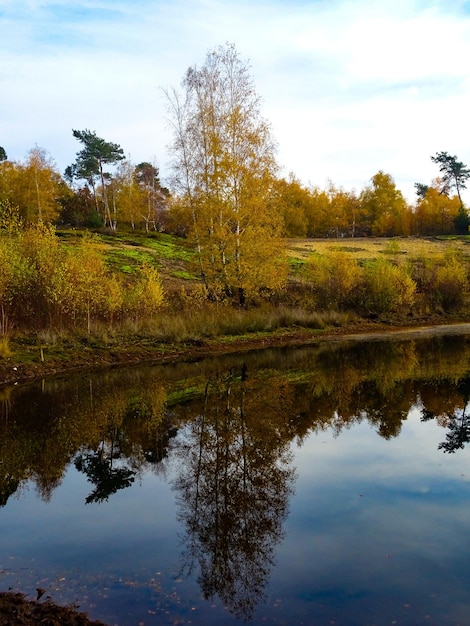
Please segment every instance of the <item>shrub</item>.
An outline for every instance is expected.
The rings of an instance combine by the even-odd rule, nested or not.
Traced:
[[[0,359],[5,359],[9,358],[12,354],[12,353],[9,342],[9,338],[7,336],[4,336],[0,337]]]
[[[434,288],[438,299],[443,309],[447,311],[460,308],[464,301],[464,297],[468,288],[468,282],[466,268],[456,257],[446,259],[444,264],[438,267],[435,273],[435,284]]]
[[[158,273],[156,269],[146,264],[141,267],[139,276],[136,282],[127,294],[125,305],[126,312],[135,320],[144,317],[152,318],[164,302],[164,293],[161,281]]]
[[[315,297],[316,304],[320,307],[326,309],[345,309],[350,307],[357,297],[357,290],[360,283],[361,269],[357,261],[343,252],[334,251],[323,256],[314,256],[310,258],[305,270],[305,276],[311,284]]]
[[[359,304],[370,314],[377,315],[401,312],[412,307],[415,300],[416,284],[410,276],[406,268],[395,265],[382,257],[374,261],[369,262],[364,266],[362,287]]]
[[[433,259],[417,259],[414,263],[414,275],[420,294],[431,310],[450,311],[460,308],[463,304],[468,293],[468,279],[466,266],[455,250],[450,250],[445,256]]]
[[[86,324],[87,329],[90,334],[92,320],[112,320],[114,313],[121,308],[122,300],[122,288],[114,276],[108,272],[104,262],[103,256],[92,238],[86,238],[70,252],[63,252],[62,257],[51,276],[49,290],[49,297],[56,307],[56,314],[61,316],[61,322],[67,321],[79,326]]]

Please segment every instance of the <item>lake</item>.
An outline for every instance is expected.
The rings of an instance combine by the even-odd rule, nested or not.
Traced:
[[[415,340],[340,341],[299,348],[270,350],[188,363],[144,366],[43,380],[0,390],[0,591],[21,591],[35,599],[38,587],[56,603],[74,605],[94,619],[121,626],[252,624],[361,625],[411,624],[454,625],[470,622],[470,468],[469,463],[470,335]]]

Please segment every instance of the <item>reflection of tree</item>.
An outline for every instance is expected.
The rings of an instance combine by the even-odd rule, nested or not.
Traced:
[[[470,396],[470,378],[465,378],[458,381],[457,388],[461,393],[463,397],[464,405],[462,409],[454,411],[449,417],[449,422],[448,427],[449,431],[446,435],[446,441],[439,444],[438,448],[446,452],[451,453],[464,448],[466,443],[470,442],[470,417],[467,413]]]
[[[244,413],[253,440],[261,440],[270,433],[276,446],[275,436],[279,435],[283,441],[296,438],[299,442],[310,433],[330,429],[337,434],[357,423],[367,420],[385,438],[396,437],[411,407],[422,406],[423,417],[434,418],[441,427],[451,426],[446,446],[454,450],[466,444],[468,410],[462,400],[468,369],[470,336],[442,338],[427,341],[321,344],[315,347],[261,351],[252,354],[210,359],[199,362],[105,371],[86,378],[48,379],[38,384],[19,385],[0,389],[0,506],[29,481],[33,481],[41,498],[48,501],[73,460],[81,453],[92,474],[97,474],[86,454],[95,455],[105,441],[105,458],[112,443],[112,428],[119,428],[119,451],[127,467],[138,474],[145,470],[164,472],[170,439],[191,415],[207,415],[203,405],[205,380],[213,380],[217,371],[240,370],[244,360],[250,365],[250,379],[243,382],[244,388],[252,390],[257,378],[263,390],[244,399]],[[123,467],[122,460],[112,459],[112,467],[100,467],[98,457],[95,463],[102,475]],[[259,397],[259,405],[247,412],[246,402],[254,403]],[[272,423],[278,424],[278,433]]]
[[[242,368],[241,377],[237,380],[232,372],[222,381],[207,385],[201,414],[185,427],[179,451],[182,460],[180,474],[174,485],[179,492],[180,518],[186,529],[183,571],[189,574],[198,563],[200,571],[199,582],[206,600],[218,595],[226,607],[240,619],[250,620],[257,605],[264,596],[264,590],[273,561],[274,546],[282,539],[282,525],[287,513],[288,498],[292,489],[294,471],[289,465],[288,439],[283,422],[288,422],[278,409],[282,404],[281,389],[276,392],[268,382],[264,395],[248,388],[246,368]],[[277,408],[270,412],[269,407],[277,402]]]
[[[304,382],[296,386],[296,410],[298,414],[308,417],[310,429],[316,432],[330,427],[337,436],[343,429],[365,420],[375,426],[379,435],[386,439],[398,436],[403,423],[416,400],[414,381],[403,377],[408,374],[405,368],[406,363],[414,369],[416,361],[416,352],[413,343],[388,345],[364,343],[357,346],[349,346],[343,349],[333,349],[324,353],[320,353],[314,375],[304,376]]]
[[[160,463],[167,454],[169,438],[176,433],[165,413],[166,395],[164,386],[152,376],[151,370],[144,370],[145,378],[138,369],[64,381],[52,379],[43,383],[0,390],[0,506],[4,505],[10,497],[28,481],[33,481],[40,496],[45,501],[49,501],[55,488],[60,484],[68,466],[76,459],[95,485],[101,487],[89,497],[100,500],[126,485],[132,475],[147,469],[160,472]],[[130,469],[123,468],[124,462]]]
[[[20,484],[18,479],[15,479],[7,475],[8,476],[0,476],[0,506],[5,506],[10,496],[14,494],[17,490]]]
[[[92,492],[86,499],[86,503],[107,501],[109,496],[121,489],[129,487],[134,481],[136,472],[126,467],[117,467],[113,466],[114,459],[112,454],[107,457],[103,448],[94,453],[80,454],[74,461],[75,467],[86,475],[89,481],[95,485],[95,489]]]
[[[448,426],[449,431],[446,435],[446,441],[439,444],[438,448],[443,450],[446,452],[451,453],[464,448],[466,443],[470,442],[470,416],[465,412],[468,408],[468,402],[463,409],[453,414]]]
[[[100,435],[101,441],[93,450],[82,451],[74,460],[75,467],[86,475],[95,488],[86,499],[86,503],[107,501],[110,496],[119,490],[129,487],[134,481],[139,469],[147,463],[156,463],[162,460],[167,453],[163,442],[168,442],[168,436],[163,427],[163,418],[165,402],[165,395],[162,387],[142,390],[129,400],[127,394],[120,396],[110,396],[108,404],[100,407],[101,414],[105,411],[105,419],[100,421],[103,425]],[[94,404],[92,410],[95,415],[99,411]]]
[[[98,418],[101,425],[99,432],[100,443],[91,450],[81,451],[74,460],[74,464],[77,470],[83,472],[95,487],[93,491],[86,497],[86,503],[107,501],[109,496],[121,489],[129,487],[133,483],[136,472],[123,465],[123,458],[122,449],[125,439],[125,432],[122,426],[123,417],[127,406],[126,396],[110,397],[106,403],[97,404],[92,383],[90,379],[90,410],[92,418]]]
[[[460,378],[456,385],[448,400],[452,400],[453,409],[439,414],[435,413],[424,405],[421,412],[421,421],[425,422],[434,419],[445,423],[449,429],[446,435],[446,440],[439,444],[438,449],[451,453],[464,448],[466,443],[470,442],[470,416],[467,412],[469,407],[470,393],[470,377]],[[463,400],[463,408],[457,408],[461,397]]]
[[[360,386],[356,391],[355,398],[357,397],[355,409],[362,418],[366,418],[370,424],[376,427],[378,434],[385,439],[391,439],[399,436],[403,422],[406,420],[410,410],[416,401],[416,393],[409,381],[397,381],[395,385],[391,387],[386,394],[375,388],[374,384],[368,383]]]

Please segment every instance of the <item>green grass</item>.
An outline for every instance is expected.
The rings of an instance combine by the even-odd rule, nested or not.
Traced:
[[[203,395],[205,385],[189,387],[171,392],[168,396],[166,402],[167,407],[170,407],[174,405],[179,405],[194,399]]]
[[[305,264],[305,260],[294,256],[288,256],[288,261],[289,265],[293,271],[295,271],[302,268]]]
[[[174,277],[179,278],[183,280],[196,280],[199,278],[198,277],[184,270],[177,270],[171,273]]]
[[[119,234],[105,234],[101,233],[97,235],[97,240],[103,252],[108,267],[114,271],[128,275],[135,273],[140,266],[145,263],[157,267],[162,275],[162,279],[188,281],[198,279],[191,272],[190,265],[195,253],[187,247],[186,240],[170,235],[162,233],[155,233],[149,234],[134,232]],[[66,242],[64,245],[72,245],[73,239],[64,232],[60,234]],[[76,239],[81,236],[81,232],[73,231],[73,235]]]
[[[184,245],[185,241],[166,234],[158,234],[158,239],[156,235],[150,238],[145,241],[145,245],[155,251],[159,257],[170,259],[186,261],[191,261],[195,254]]]
[[[112,248],[105,251],[105,259],[108,266],[115,270],[124,272],[125,273],[134,273],[139,267],[145,263],[158,266],[158,259],[153,255],[151,253],[144,250],[131,248]]]

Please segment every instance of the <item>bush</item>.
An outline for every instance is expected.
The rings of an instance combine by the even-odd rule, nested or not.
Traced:
[[[357,261],[343,252],[332,252],[324,256],[314,256],[310,258],[305,270],[305,277],[311,284],[316,303],[320,308],[344,310],[351,307],[356,299],[361,277],[361,269]]]
[[[56,307],[55,313],[61,324],[68,323],[81,327],[86,324],[87,329],[90,334],[92,320],[112,320],[114,314],[120,309],[122,302],[122,287],[114,276],[108,272],[102,255],[93,238],[84,238],[80,244],[70,251],[63,250],[61,257],[50,277],[50,282],[46,291],[50,300]]]
[[[360,291],[360,304],[369,314],[376,315],[387,313],[398,313],[411,308],[415,302],[416,284],[410,276],[406,268],[398,266],[384,259],[380,258],[374,261],[369,262],[364,266],[362,287]]]
[[[413,276],[417,284],[419,293],[428,311],[448,312],[459,308],[464,304],[468,291],[468,279],[466,267],[461,257],[453,250],[449,250],[445,256],[431,259],[418,258],[413,261]]]
[[[468,282],[466,268],[456,257],[446,259],[444,264],[438,267],[435,272],[434,281],[434,289],[437,299],[445,311],[448,311],[460,308],[464,301],[468,288]]]
[[[135,320],[142,318],[153,318],[158,309],[164,304],[164,293],[161,281],[158,273],[156,269],[146,264],[144,264],[141,268],[139,277],[133,287],[128,291],[124,307],[127,313]]]

